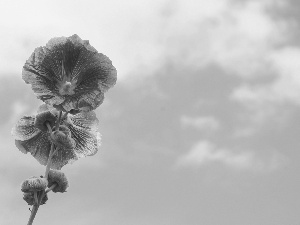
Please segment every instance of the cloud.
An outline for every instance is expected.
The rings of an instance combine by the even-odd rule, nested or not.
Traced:
[[[275,71],[274,76],[275,77],[274,81],[269,82],[266,84],[262,84],[254,86],[247,85],[241,86],[235,90],[232,94],[232,98],[245,104],[250,105],[249,102],[252,105],[260,106],[267,103],[278,104],[288,102],[296,104],[300,104],[300,80],[299,76],[300,70],[300,66],[299,62],[300,56],[300,48],[294,47],[287,47],[280,50],[278,50],[270,54],[270,60]]]
[[[211,116],[197,117],[191,117],[184,115],[180,118],[180,121],[183,127],[192,127],[200,130],[207,131],[213,131],[219,129],[220,127],[219,121],[215,118]]]
[[[19,73],[25,61],[30,55],[34,48],[45,44],[52,36],[67,36],[76,33],[84,39],[89,39],[91,44],[97,49],[110,57],[118,70],[121,80],[126,76],[152,75],[169,61],[173,61],[177,65],[199,68],[214,63],[229,71],[245,76],[264,69],[262,65],[265,63],[265,52],[274,45],[282,42],[286,36],[286,24],[281,21],[276,21],[267,14],[266,8],[275,4],[276,0],[244,1],[240,3],[229,0],[213,0],[209,1],[203,0],[177,1],[163,0],[142,1],[134,0],[124,3],[118,0],[106,1],[66,1],[62,2],[55,0],[48,4],[45,12],[45,3],[34,0],[29,4],[19,1],[3,1],[0,5],[3,10],[0,16],[0,27],[3,32],[1,36],[0,71],[4,73],[11,72]]]
[[[197,68],[206,66],[210,64],[215,64],[221,67],[230,73],[245,77],[252,77],[264,72],[267,68],[268,62],[265,58],[269,51],[279,44],[286,40],[286,30],[288,26],[285,20],[275,20],[268,14],[266,9],[274,6],[276,1],[245,1],[238,3],[231,1],[212,1],[211,5],[215,5],[214,10],[210,10],[210,4],[204,4],[200,1],[199,5],[187,4],[171,16],[166,30],[165,39],[168,53],[177,61],[181,57],[180,63]],[[208,12],[206,13],[197,13],[201,4],[202,11]],[[181,17],[184,13],[187,17]],[[184,2],[180,2],[182,7]],[[179,22],[180,18],[184,20]]]
[[[254,152],[250,151],[237,152],[226,149],[220,149],[216,148],[213,144],[208,141],[200,141],[194,145],[186,154],[179,157],[177,162],[177,166],[182,167],[199,167],[204,166],[210,164],[221,164],[230,168],[239,170],[258,171],[272,171],[276,169],[282,165],[282,158],[277,155],[272,155],[269,160],[264,160],[257,156]]]
[[[285,48],[278,49],[269,54],[269,60],[272,72],[267,82],[257,82],[254,84],[244,84],[239,86],[232,91],[230,98],[234,101],[238,102],[245,109],[244,120],[249,122],[248,126],[245,130],[252,130],[250,134],[254,133],[264,124],[268,121],[272,120],[276,123],[281,123],[282,121],[286,121],[292,108],[288,106],[300,106],[300,66],[299,62],[300,58],[300,48],[296,47],[283,47]],[[240,129],[235,133],[240,134]]]

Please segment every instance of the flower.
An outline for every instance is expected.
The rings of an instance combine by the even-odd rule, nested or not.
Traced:
[[[69,37],[60,37],[52,38],[45,46],[36,48],[24,65],[22,75],[23,79],[26,83],[30,84],[37,97],[46,103],[60,110],[73,112],[84,111],[91,111],[98,107],[103,101],[105,92],[115,84],[117,79],[117,72],[110,59],[101,53],[98,53],[96,49],[91,46],[87,40],[83,40],[75,34]]]
[[[66,192],[66,191],[69,186],[69,184],[67,178],[64,173],[58,170],[50,170],[48,176],[48,187],[49,189],[52,185],[56,184],[56,185],[52,190],[54,193],[59,192],[64,193],[62,192]]]
[[[101,136],[98,130],[98,126],[99,122],[93,110],[88,112],[81,112],[75,115],[69,114],[62,118],[60,129],[60,132],[67,134],[66,136],[71,139],[72,144],[64,144],[62,139],[58,138],[57,142],[54,141],[57,151],[53,156],[50,168],[55,169],[60,169],[65,165],[73,162],[83,157],[96,154],[101,143]],[[43,129],[39,129],[35,124],[43,124],[43,121],[36,121],[36,118],[40,118],[46,121],[50,121],[47,117],[38,115],[42,114],[46,116],[45,112],[51,112],[47,114],[49,118],[58,117],[58,111],[54,108],[43,104],[38,110],[38,114],[35,116],[24,116],[20,119],[12,130],[12,135],[16,138],[15,144],[21,152],[26,153],[30,152],[35,159],[42,165],[46,165],[51,148],[52,136],[50,132]]]

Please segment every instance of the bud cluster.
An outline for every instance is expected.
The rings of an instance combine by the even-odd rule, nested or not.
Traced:
[[[27,179],[22,182],[21,186],[21,190],[23,193],[23,198],[28,204],[29,205],[37,205],[37,204],[41,205],[45,204],[48,199],[47,193],[52,190],[55,193],[59,192],[62,193],[66,192],[69,185],[67,178],[63,172],[58,170],[50,170],[48,174],[48,179],[45,178],[41,176],[42,177],[36,177],[34,176]]]

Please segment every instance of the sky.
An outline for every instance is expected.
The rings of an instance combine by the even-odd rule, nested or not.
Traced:
[[[21,79],[22,67],[36,47],[43,46],[53,37],[78,35],[111,59],[118,72],[117,85],[106,93],[104,102],[96,111],[102,136],[102,146],[96,155],[78,160],[74,164],[63,167],[62,171],[67,175],[70,185],[68,192],[61,194],[49,193],[48,203],[40,208],[33,224],[146,225],[267,225],[299,225],[300,190],[300,144],[299,140],[300,126],[300,31],[299,2],[294,0],[148,0],[141,1],[99,0],[51,0],[0,0],[0,99],[2,103],[0,114],[0,137],[2,153],[0,160],[0,225],[26,224],[30,215],[29,206],[23,201],[20,185],[27,177],[42,175],[46,169],[29,154],[25,155],[15,147],[11,129],[21,116],[35,114],[38,107],[42,102],[36,98],[30,87]]]

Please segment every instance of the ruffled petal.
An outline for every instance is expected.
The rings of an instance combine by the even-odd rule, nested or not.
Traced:
[[[75,114],[80,112],[85,111],[85,112],[90,111],[96,108],[102,104],[104,99],[104,93],[101,92],[97,90],[93,90],[95,91],[85,93],[81,95],[76,95],[72,96],[65,100],[62,104],[58,105],[54,105],[52,106],[58,110],[70,112],[72,115],[73,113],[71,112],[77,112],[73,114]]]
[[[72,115],[69,116],[69,119],[67,123],[71,123],[75,126],[80,128],[85,129],[89,131],[98,131],[99,125],[99,121],[94,111],[89,111],[91,112],[83,112],[78,114]]]
[[[34,126],[35,117],[31,116],[23,116],[17,123],[13,128],[11,132],[11,133],[17,141],[18,140],[24,141],[30,139],[40,133],[40,130]]]
[[[40,134],[35,137],[31,139],[26,141],[22,141],[16,140],[16,145],[20,151],[26,154],[26,153],[30,152],[33,157],[42,165],[47,165],[48,158],[50,151],[51,147],[51,143],[49,140],[49,134],[42,132]],[[52,161],[50,168],[60,170],[64,165],[72,163],[78,159],[77,154],[76,154],[74,149],[70,149],[62,148],[58,147],[56,154],[53,156]]]
[[[52,104],[54,103],[59,104],[65,101],[63,97],[58,95],[59,89],[58,91],[57,83],[60,77],[59,76],[61,70],[57,65],[55,56],[54,58],[49,57],[50,51],[44,47],[40,47],[35,49],[35,50],[27,61],[23,67],[22,77],[25,82],[31,85],[33,90],[38,98],[48,104]]]
[[[74,115],[70,115],[65,123],[67,125],[71,132],[71,137],[75,140],[76,144],[75,148],[74,150],[79,158],[87,156],[96,154],[101,143],[101,136],[98,130],[98,124],[99,122],[94,112],[84,112]]]
[[[110,59],[106,56],[100,53],[91,52],[83,48],[77,62],[72,74],[72,79],[75,79],[77,81],[77,85],[75,91],[81,92],[85,92],[91,90],[97,89],[103,92],[107,91],[110,88],[115,85],[117,78],[117,72]]]
[[[39,132],[39,133],[30,139],[22,141],[23,140],[16,140],[16,145],[20,151],[26,154],[26,153],[30,152],[33,157],[42,165],[46,165],[51,147],[51,143],[49,139],[49,134],[46,132]]]
[[[53,169],[60,170],[64,165],[71,164],[77,160],[78,160],[78,157],[74,149],[58,148],[56,153],[52,158],[51,164],[50,168]]]

